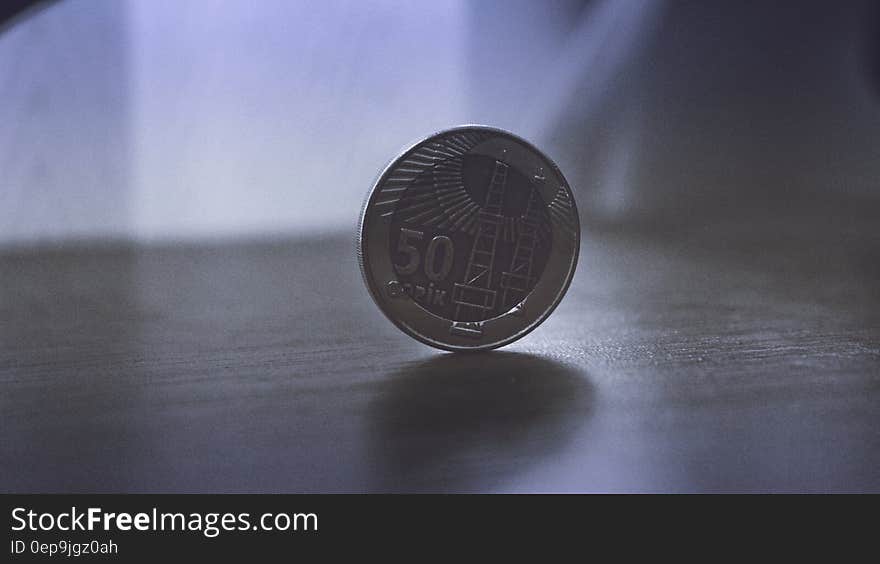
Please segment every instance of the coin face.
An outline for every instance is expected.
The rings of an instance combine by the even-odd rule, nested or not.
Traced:
[[[557,166],[530,143],[506,131],[490,127],[468,125],[439,132],[407,149],[381,173],[363,207],[358,234],[358,257],[366,285],[382,312],[404,332],[433,347],[456,351],[491,349],[505,345],[532,331],[553,311],[569,286],[576,267],[580,238],[579,220],[572,192]]]

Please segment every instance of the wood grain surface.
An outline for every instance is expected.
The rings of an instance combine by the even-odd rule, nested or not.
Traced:
[[[0,257],[0,490],[11,492],[742,491],[880,491],[880,257],[875,217],[857,213],[784,223],[772,217],[756,224],[707,224],[673,233],[585,232],[579,270],[568,296],[543,327],[500,352],[466,355],[436,352],[406,337],[385,320],[362,287],[349,235],[274,242],[178,247],[103,247],[11,252]]]

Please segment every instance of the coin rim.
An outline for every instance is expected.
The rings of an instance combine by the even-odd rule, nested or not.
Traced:
[[[359,266],[363,280],[372,299],[385,317],[404,333],[418,341],[435,348],[452,352],[474,352],[487,351],[505,346],[524,337],[544,322],[553,312],[565,296],[573,280],[580,254],[580,218],[574,194],[567,179],[554,161],[530,141],[509,131],[497,127],[478,124],[464,124],[437,131],[409,144],[384,166],[376,178],[361,207],[356,235],[356,252]],[[391,316],[384,306],[380,288],[375,288],[367,269],[365,258],[365,232],[369,206],[386,176],[391,172],[395,164],[408,153],[432,138],[462,130],[476,129],[508,136],[523,143],[549,164],[563,181],[571,199],[577,229],[574,244],[574,249],[564,281],[552,302],[543,312],[521,330],[506,338],[494,342],[472,346],[460,346],[447,344],[430,338],[415,331]]]

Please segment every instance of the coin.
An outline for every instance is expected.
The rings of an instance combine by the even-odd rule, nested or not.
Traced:
[[[411,146],[382,171],[369,194],[361,213],[357,244],[359,262],[367,288],[380,309],[399,329],[428,345],[451,351],[469,351],[497,348],[523,337],[546,319],[561,300],[572,280],[579,252],[580,232],[578,213],[571,189],[557,166],[533,145],[512,133],[488,126],[468,125],[441,131]]]

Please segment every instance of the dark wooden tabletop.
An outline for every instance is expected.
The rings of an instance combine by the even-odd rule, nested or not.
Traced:
[[[350,234],[276,242],[180,246],[71,248],[8,252],[0,258],[0,485],[5,492],[719,491],[880,491],[880,254],[874,219],[830,218],[805,223],[705,224],[663,234],[592,229],[584,234],[580,265],[570,292],[552,317],[531,335],[498,352],[467,355],[441,353],[417,343],[394,328],[372,303],[359,279]]]

